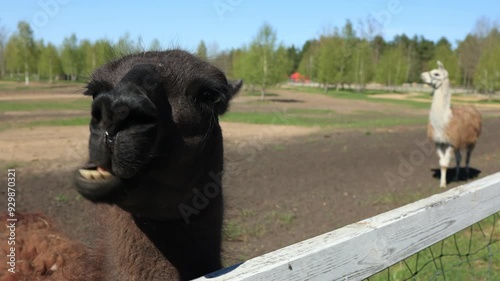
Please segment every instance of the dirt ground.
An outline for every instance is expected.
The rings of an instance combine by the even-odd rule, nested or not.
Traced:
[[[341,130],[287,126],[222,123],[225,138],[226,170],[224,185],[227,205],[225,251],[227,265],[265,253],[369,217],[442,191],[434,169],[438,168],[438,159],[429,143],[425,143],[425,126],[400,127],[384,130]],[[40,211],[55,219],[72,238],[88,242],[88,226],[91,219],[86,211],[93,207],[77,194],[71,181],[71,173],[85,161],[88,130],[87,126],[22,128],[0,131],[0,153],[1,181],[5,182],[7,168],[16,167],[18,192],[17,196],[18,210],[28,212]],[[331,109],[340,114],[356,110],[386,111],[412,115],[427,115],[425,110],[408,111],[390,104],[338,99],[317,95],[277,90],[276,95],[268,98],[277,100],[258,107],[252,102],[259,97],[242,96],[234,101],[233,110],[282,110],[286,108],[306,108]],[[483,133],[471,160],[474,176],[482,177],[500,171],[500,119],[496,110],[485,109]],[[61,117],[85,114],[81,112],[37,112],[36,117],[50,114]],[[13,120],[12,114],[0,114],[0,122]],[[463,176],[459,182],[450,182],[450,188],[468,181]],[[32,99],[37,97],[24,92],[23,99]],[[1,92],[0,97],[5,100],[9,93]],[[26,113],[24,118],[36,118]],[[454,172],[450,170],[449,177],[453,178]],[[39,97],[47,98],[46,94]]]

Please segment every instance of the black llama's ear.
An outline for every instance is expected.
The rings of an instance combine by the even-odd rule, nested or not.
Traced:
[[[243,84],[243,81],[240,79],[238,80],[229,81],[230,90],[231,94],[231,98],[238,93],[241,88]]]
[[[110,82],[99,80],[93,80],[93,79],[87,84],[86,89],[83,94],[88,96],[92,96],[95,97],[98,93],[112,91],[113,87]]]
[[[195,79],[189,86],[187,92],[190,95],[194,96],[196,101],[201,103],[203,106],[208,108],[214,111],[217,115],[221,115],[225,113],[229,107],[229,103],[233,96],[237,94],[240,89],[242,85],[242,80],[231,81],[226,85],[216,85],[212,84],[213,82],[202,79]]]

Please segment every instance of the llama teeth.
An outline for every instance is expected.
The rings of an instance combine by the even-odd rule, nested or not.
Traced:
[[[79,169],[79,172],[82,177],[88,180],[93,179],[92,174],[91,176],[91,171],[89,170],[83,169]]]
[[[109,172],[105,171],[98,171],[94,170],[80,169],[79,171],[81,176],[86,179],[89,180],[99,180],[108,178],[112,176]]]
[[[112,174],[107,171],[102,170],[98,170],[98,171],[103,179],[106,179],[112,177]]]
[[[91,170],[90,173],[90,174],[92,178],[92,179],[96,180],[103,179],[103,177],[101,173],[95,170]]]

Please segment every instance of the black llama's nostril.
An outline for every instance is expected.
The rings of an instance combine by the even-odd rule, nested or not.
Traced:
[[[105,133],[105,139],[106,145],[111,152],[113,151],[113,144],[115,136],[111,136],[106,130]]]

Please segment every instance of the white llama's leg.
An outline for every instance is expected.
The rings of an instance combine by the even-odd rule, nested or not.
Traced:
[[[438,154],[440,158],[439,162],[441,170],[440,187],[445,188],[446,188],[446,174],[453,152],[453,147],[449,145],[440,145],[440,149],[438,149]]]
[[[436,151],[439,158],[439,162],[440,164],[443,158],[444,158],[445,150],[446,150],[445,145],[440,143],[436,143]],[[446,170],[442,171],[444,170],[441,167],[441,171],[440,178],[442,183],[443,173],[445,173],[446,173]],[[446,176],[443,177],[446,179]]]
[[[459,149],[456,149],[455,152],[456,167],[455,180],[456,181],[460,180],[459,179],[460,166],[461,160],[461,154]]]

